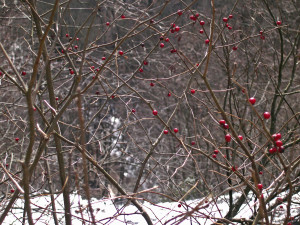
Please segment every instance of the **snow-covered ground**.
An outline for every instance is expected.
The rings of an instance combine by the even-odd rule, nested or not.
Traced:
[[[178,202],[167,202],[154,205],[146,202],[143,203],[143,206],[149,214],[154,224],[180,224],[184,225],[197,224],[211,224],[219,218],[224,217],[229,208],[225,197],[216,200],[210,199],[207,203],[203,199],[185,201],[180,206]],[[97,224],[111,224],[115,225],[134,224],[147,224],[135,206],[131,205],[124,207],[121,205],[114,205],[112,201],[108,199],[96,200],[98,199],[92,199],[92,205]],[[45,224],[49,225],[53,224],[51,201],[49,196],[39,196],[41,197],[32,198],[32,211],[36,224]],[[89,224],[90,220],[87,207],[87,201],[83,199],[79,196],[74,194],[75,195],[71,195],[72,206],[73,224],[82,224],[82,217],[87,220],[85,224]],[[24,200],[18,199],[14,206],[5,220],[3,224],[21,224],[23,215]],[[254,199],[244,205],[236,218],[243,218],[248,219],[252,214],[255,205],[258,206],[258,202],[254,202]],[[64,224],[63,203],[63,199],[62,195],[56,195],[56,208],[57,216],[61,224]],[[272,213],[278,223],[281,223],[286,214],[285,205],[283,202],[283,208],[277,207]],[[296,205],[292,205],[291,215],[299,214],[300,208]],[[296,202],[300,202],[300,196],[295,194],[293,201]],[[5,203],[1,201],[1,207],[3,210]],[[79,210],[79,204],[83,210],[81,215]],[[201,209],[197,210],[192,210],[198,205]],[[191,211],[193,213],[186,214]]]

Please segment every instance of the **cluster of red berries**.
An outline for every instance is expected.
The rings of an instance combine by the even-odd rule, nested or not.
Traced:
[[[261,30],[260,33],[260,39],[265,40],[264,32]]]
[[[230,14],[228,17],[227,19],[227,17],[223,17],[223,22],[227,23],[226,24],[226,26],[230,31],[232,28],[228,23],[229,19],[232,19],[233,17],[234,16]]]
[[[221,126],[225,129],[229,129],[229,125],[227,124],[225,120],[220,120],[219,122],[220,126]]]
[[[214,154],[211,156],[214,158],[216,158],[219,152],[220,151],[216,149],[215,151],[214,149]]]
[[[199,13],[194,14],[196,15],[191,15],[190,18],[191,20],[196,21],[197,19],[200,15]]]
[[[171,49],[170,52],[172,53],[176,53],[177,51],[177,49]]]
[[[177,27],[175,23],[172,23],[171,26],[171,30],[170,31],[171,33],[178,32],[180,31],[180,27],[178,25]],[[167,42],[168,42],[168,41],[167,40]]]
[[[174,128],[174,133],[178,133],[179,129],[178,128]],[[164,134],[168,134],[170,132],[167,130],[168,129],[164,130]],[[154,114],[154,113],[153,112],[153,114]]]
[[[282,136],[281,135],[280,133],[275,133],[277,134],[273,134],[272,137],[274,139],[276,147],[275,145],[273,148],[269,149],[269,153],[272,154],[277,153],[275,152],[283,153],[284,151],[284,149],[282,141],[280,140]]]

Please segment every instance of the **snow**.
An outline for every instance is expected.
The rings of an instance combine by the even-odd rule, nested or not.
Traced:
[[[204,199],[190,200],[180,203],[180,208],[178,202],[167,202],[156,204],[151,204],[148,202],[144,202],[143,205],[144,209],[148,212],[152,220],[153,224],[179,224],[183,225],[198,224],[210,224],[225,216],[228,209],[227,196],[224,196],[217,199],[209,199],[209,201],[205,201]],[[97,224],[111,224],[115,225],[134,224],[146,224],[146,222],[135,206],[131,204],[125,207],[122,205],[115,205],[111,199],[93,199],[91,201],[95,217]],[[54,224],[52,213],[51,200],[49,195],[36,197],[31,199],[32,211],[34,221],[38,224],[45,224],[50,225]],[[79,195],[73,194],[71,196],[72,208],[72,218],[73,224],[82,224],[82,216],[85,220],[90,221],[87,204],[87,199],[82,199]],[[3,224],[22,224],[24,201],[23,199],[18,199],[15,203],[13,208],[6,218]],[[259,203],[253,199],[243,206],[236,218],[243,218],[247,219],[251,216],[254,205]],[[57,216],[60,224],[64,224],[63,198],[62,194],[58,195],[55,195],[55,199]],[[281,209],[275,209],[274,215],[277,216],[277,221],[284,218],[285,214],[285,208]],[[292,206],[292,215],[296,215],[298,209],[294,206]],[[78,209],[83,207],[82,215],[81,214]],[[196,206],[199,210],[194,210]],[[295,199],[298,203],[299,198]],[[193,213],[186,214],[191,211]],[[2,207],[4,202],[1,202]]]

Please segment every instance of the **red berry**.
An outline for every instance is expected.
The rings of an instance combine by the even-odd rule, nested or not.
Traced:
[[[240,135],[237,137],[241,140],[243,140],[243,136],[241,135]]]
[[[278,21],[275,23],[279,26],[283,23],[280,21]]]
[[[276,145],[277,147],[281,147],[283,145],[282,141],[278,140],[277,142],[276,140]]]
[[[209,42],[209,39],[206,39],[205,42],[207,44],[209,44],[210,40]]]
[[[229,19],[232,19],[233,17],[233,15],[231,13],[229,16]]]
[[[178,133],[179,129],[178,131],[178,128],[174,128],[174,132],[177,133]]]
[[[277,134],[273,134],[272,137],[275,141],[279,140],[279,138],[277,138]]]
[[[155,85],[152,81],[150,84],[151,88],[152,87]]]
[[[164,43],[160,43],[160,47],[163,48],[164,47]]]
[[[60,99],[57,97],[54,99],[57,101]]]
[[[224,129],[229,129],[229,126],[226,122],[223,126]]]
[[[262,184],[258,184],[257,186],[259,190],[262,190],[263,189],[263,185]]]
[[[265,40],[265,36],[264,37],[263,35],[259,37],[263,40]]]
[[[261,171],[259,171],[259,174],[262,175],[264,173]]]
[[[195,145],[196,144],[194,140],[193,142],[192,140],[191,145]]]
[[[237,167],[236,166],[232,166],[231,169],[233,172],[237,171]]]
[[[143,72],[143,69],[141,68],[138,70],[141,72]]]
[[[233,48],[233,51],[235,51],[237,50],[237,46],[233,46],[232,50]]]
[[[153,115],[157,116],[156,115],[158,114],[157,110],[153,110]]]
[[[19,140],[19,138],[15,138],[15,141],[18,142]]]
[[[179,209],[182,205],[180,204],[178,204]]]
[[[166,37],[165,42],[169,42],[169,38],[167,38]]]
[[[152,20],[151,18],[150,23],[153,24],[154,22],[153,18]]]
[[[201,20],[200,23],[201,26],[205,25],[205,22]]]
[[[74,72],[71,68],[70,73],[70,74],[74,74]]]
[[[160,36],[160,39],[161,41],[165,39],[164,38],[163,36]]]
[[[202,34],[204,33],[204,30],[202,29],[200,29],[199,33]]]
[[[197,18],[201,15],[198,13],[196,13],[195,16]]]
[[[98,91],[96,91],[96,95],[99,95],[101,93]]]
[[[228,18],[224,17],[223,20],[224,22],[228,22]]]
[[[233,28],[230,26],[228,26],[228,29],[231,30]]]
[[[105,57],[100,58],[104,61],[105,59],[106,61],[106,57]]]
[[[270,149],[269,148],[269,153],[272,154],[276,153],[277,149],[278,148],[274,147]]]
[[[226,134],[225,136],[225,140],[226,142],[230,142],[231,140],[231,135],[230,134]]]
[[[144,65],[148,65],[148,62],[146,61],[143,62]]]
[[[265,119],[269,119],[271,115],[269,112],[264,112],[263,116],[264,116]]]
[[[134,109],[132,109],[132,113],[135,113],[137,111]]]
[[[168,134],[168,130],[164,130],[164,134]]]
[[[280,146],[278,149],[279,154],[280,153],[284,153],[284,149],[285,150],[283,146]]]
[[[280,208],[283,209],[283,207],[284,206],[280,205]]]
[[[124,14],[122,14],[121,17],[122,19],[126,18]]]
[[[79,39],[77,36],[76,40],[78,41]]]
[[[195,94],[195,89],[191,89],[191,94]]]
[[[22,71],[22,75],[25,76],[26,74],[26,72],[24,71]]]
[[[215,154],[213,154],[212,157],[215,158],[218,156]]]
[[[77,49],[78,49],[78,45],[75,45],[74,48]]]
[[[109,26],[111,24],[108,22],[106,22],[106,26]]]
[[[280,133],[278,133],[276,135],[276,139],[278,140],[282,138],[280,137],[282,137]]]
[[[218,154],[219,152],[219,150],[214,150],[214,154]]]
[[[16,191],[13,189],[11,189],[10,192],[13,193]]]
[[[64,35],[67,37],[69,37],[69,34]]]
[[[120,54],[122,56],[124,53],[121,49],[119,52],[119,56]]]
[[[176,25],[175,30],[177,33],[180,29],[180,27],[178,26],[177,27]]]
[[[255,104],[256,100],[254,97],[251,97],[249,100],[249,101],[253,106]]]
[[[0,72],[0,76],[2,76],[2,72]]]
[[[183,11],[182,10],[178,10],[177,13],[180,17],[183,13]]]
[[[167,96],[170,97],[171,95],[170,91]]]
[[[93,66],[90,67],[93,71],[95,67]]]
[[[189,17],[191,18],[190,19],[194,21],[198,20],[197,19],[197,17],[193,15]]]
[[[225,125],[226,121],[224,120],[220,120],[219,123],[221,125]]]
[[[173,33],[176,31],[173,29],[170,30],[172,34]]]

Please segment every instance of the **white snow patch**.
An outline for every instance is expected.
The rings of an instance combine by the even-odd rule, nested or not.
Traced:
[[[229,209],[228,203],[228,197],[223,196],[216,200],[212,200],[206,203],[202,200],[191,200],[183,202],[179,208],[179,202],[168,202],[156,204],[151,204],[147,202],[143,203],[143,206],[150,216],[152,220],[153,224],[167,224],[165,225],[176,224],[186,225],[195,224],[211,224],[217,221],[218,218],[223,218]],[[91,201],[95,217],[97,224],[111,224],[115,225],[134,224],[147,224],[142,216],[135,206],[131,204],[125,207],[122,205],[115,205],[111,199],[103,199],[99,200],[92,197]],[[31,199],[32,212],[34,221],[38,224],[45,224],[50,225],[54,224],[50,196],[40,196]],[[87,200],[83,199],[78,195],[72,193],[71,197],[72,209],[72,216],[73,224],[82,224],[83,218],[87,223],[88,225],[91,218],[88,212]],[[24,201],[23,199],[18,199],[15,203],[12,210],[10,211],[3,224],[22,224]],[[252,199],[244,205],[239,213],[235,218],[243,218],[247,219],[251,216],[254,205],[259,204]],[[56,212],[59,220],[59,224],[64,224],[63,197],[62,195],[55,195]],[[277,217],[276,221],[282,220],[285,216],[285,210],[284,208],[279,211],[281,212],[273,214]],[[296,215],[298,210],[294,204],[291,211],[292,215]],[[2,211],[7,202],[1,201],[1,211]],[[82,216],[78,209],[82,208]],[[300,199],[294,199],[296,202]],[[194,207],[198,207],[197,211]],[[238,197],[236,194],[234,198]]]

